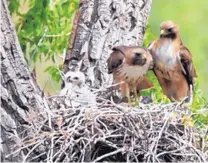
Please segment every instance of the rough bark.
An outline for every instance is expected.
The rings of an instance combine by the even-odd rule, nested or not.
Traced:
[[[12,151],[16,149],[21,147],[21,143],[23,143],[21,139],[22,135],[29,134],[25,131],[32,125],[32,119],[30,118],[37,116],[37,114],[47,106],[41,94],[42,94],[39,88],[34,81],[29,71],[19,44],[15,30],[10,19],[6,1],[5,0],[1,0],[1,28],[0,32],[1,44],[1,48],[0,52],[1,56],[1,82],[0,86],[1,90],[1,150],[1,161],[21,161],[22,159],[20,153],[16,153],[11,156]],[[42,116],[38,117],[42,119]]]
[[[120,45],[141,45],[143,40],[147,19],[150,11],[151,5],[151,0],[82,0],[79,5],[74,21],[73,31],[70,38],[69,45],[64,65],[64,72],[67,72],[69,70],[80,70],[86,73],[87,79],[87,83],[93,87],[98,87],[107,85],[111,84],[112,80],[107,73],[106,65],[106,61],[108,58],[111,51],[112,47]]]

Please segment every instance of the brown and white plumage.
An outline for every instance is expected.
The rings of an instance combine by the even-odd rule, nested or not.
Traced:
[[[147,79],[145,76],[146,73],[152,65],[152,59],[151,55],[148,50],[137,46],[120,46],[112,49],[113,51],[110,56],[107,62],[108,64],[108,74],[112,73],[114,78],[114,81],[121,84],[119,84],[121,91],[123,97],[127,97],[129,103],[131,103],[130,96],[130,92],[133,91],[136,98],[138,98],[138,94],[136,93],[140,91],[140,90],[145,89],[152,87],[152,85]]]
[[[179,29],[178,25],[171,21],[166,21],[161,23],[160,27],[161,33],[159,38],[151,43],[148,48],[151,52],[154,62],[154,66],[153,70],[165,95],[172,101],[178,101],[182,100],[186,97],[191,97],[191,93],[193,88],[194,82],[194,77],[196,77],[196,72],[192,60],[192,56],[190,52],[183,44],[180,37],[179,33]]]

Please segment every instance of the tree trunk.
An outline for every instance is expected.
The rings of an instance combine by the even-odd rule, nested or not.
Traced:
[[[43,116],[39,114],[43,109],[47,106],[41,94],[42,93],[36,83],[33,79],[29,71],[19,44],[16,33],[9,15],[9,12],[7,7],[6,0],[1,0],[1,29],[0,33],[1,41],[1,49],[0,53],[1,55],[1,82],[0,86],[1,90],[1,161],[21,161],[22,159],[20,153],[17,153],[10,155],[15,149],[21,148],[21,144],[23,143],[21,139],[22,135],[28,134],[27,129],[33,125],[38,128],[38,125],[33,122],[33,118],[38,115],[40,120]]]
[[[113,83],[110,77],[107,73],[106,65],[106,61],[108,58],[112,48],[119,45],[142,45],[143,38],[145,30],[147,19],[150,11],[151,5],[151,0],[85,0],[81,0],[79,6],[79,8],[76,13],[75,16],[72,34],[71,34],[68,48],[67,53],[65,60],[64,67],[64,72],[71,70],[79,70],[85,72],[87,79],[87,83],[91,86],[97,88]]]

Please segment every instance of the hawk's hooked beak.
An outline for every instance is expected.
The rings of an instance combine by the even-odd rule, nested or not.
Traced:
[[[161,30],[160,33],[162,35],[166,33],[165,30]]]

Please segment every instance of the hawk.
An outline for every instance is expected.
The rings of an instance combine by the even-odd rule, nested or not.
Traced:
[[[127,98],[128,99],[128,103],[131,103],[130,94],[131,91],[133,91],[135,98],[138,99],[139,97],[138,92],[141,90],[150,88],[153,86],[147,79],[145,75],[148,70],[149,70],[153,63],[152,61],[152,57],[149,51],[148,50],[138,46],[119,46],[112,49],[113,51],[107,61],[108,68],[108,72],[109,74],[113,73],[114,82],[119,83],[119,84],[121,91],[122,96]]]
[[[160,34],[159,38],[151,43],[148,48],[153,56],[154,66],[153,70],[164,93],[171,101],[180,101],[186,98],[187,102],[191,101],[192,91],[194,87],[194,77],[197,77],[193,63],[192,58],[191,52],[183,44],[180,37],[179,32],[179,26],[172,21],[168,20],[161,23],[160,28]]]

